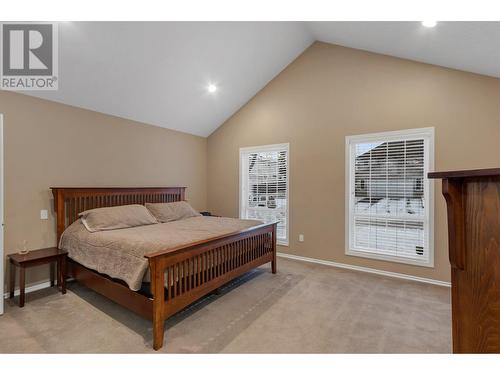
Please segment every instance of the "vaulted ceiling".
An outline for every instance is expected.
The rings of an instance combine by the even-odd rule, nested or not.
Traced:
[[[67,22],[59,24],[59,91],[30,92],[26,94],[201,136],[208,136],[250,99],[312,43],[317,40],[477,73],[500,77],[500,22],[442,22],[432,29],[423,28],[419,22]],[[207,88],[211,83],[217,87],[216,93],[209,93]]]

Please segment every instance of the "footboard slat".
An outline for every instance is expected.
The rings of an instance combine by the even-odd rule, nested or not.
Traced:
[[[165,270],[174,270],[170,281],[174,286],[174,290],[170,298],[164,303],[167,305],[172,304],[177,299],[191,292],[208,284],[225,279],[227,275],[238,271],[247,265],[261,262],[261,264],[272,261],[273,248],[271,242],[272,240],[271,233],[264,233],[248,238],[241,239],[228,246],[228,244],[206,250],[206,254],[196,255],[192,257],[177,259],[164,256]],[[197,258],[204,255],[206,256],[205,268],[201,271],[207,272],[208,277],[196,286],[191,285],[190,274],[196,272],[195,267]],[[226,270],[223,266],[227,259],[222,256],[223,252],[226,252],[228,259],[234,258],[238,261],[230,270]],[[254,255],[259,253],[259,257]]]
[[[221,276],[219,279],[214,279],[204,284],[192,292],[179,295],[174,299],[165,303],[163,312],[164,312],[165,319],[173,315],[189,305],[198,299],[204,296],[237,277],[253,269],[271,261],[273,257],[269,255],[262,258],[257,259]]]

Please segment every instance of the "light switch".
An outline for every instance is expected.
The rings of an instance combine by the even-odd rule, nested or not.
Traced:
[[[40,219],[43,220],[47,220],[48,218],[48,210],[42,209],[40,212]]]
[[[303,234],[299,234],[299,242],[304,242],[304,235]]]

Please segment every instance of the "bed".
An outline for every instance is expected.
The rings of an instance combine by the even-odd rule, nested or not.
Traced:
[[[276,223],[254,225],[242,228],[237,225],[233,227],[224,227],[226,231],[230,228],[236,229],[228,233],[213,231],[205,239],[199,232],[191,241],[165,242],[164,249],[157,246],[144,254],[144,263],[147,270],[147,277],[133,288],[131,283],[122,278],[112,277],[89,267],[87,263],[77,257],[82,263],[69,258],[68,267],[68,276],[87,287],[123,306],[143,317],[152,321],[153,331],[153,347],[156,351],[164,345],[164,321],[176,313],[205,295],[216,291],[219,287],[250,270],[267,263],[271,263],[271,273],[276,273]],[[89,209],[137,204],[178,202],[185,200],[185,187],[135,188],[69,188],[53,187],[52,190],[57,221],[57,239],[59,243],[66,229],[77,228],[80,213]],[[168,230],[171,235],[190,226],[213,225],[200,218],[193,218],[192,222],[172,225],[152,227],[140,234],[146,238]],[[231,219],[205,218],[209,220],[218,220],[214,225]],[[122,238],[126,245],[127,236]]]

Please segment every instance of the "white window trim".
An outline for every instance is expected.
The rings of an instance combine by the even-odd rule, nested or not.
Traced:
[[[346,136],[345,161],[345,192],[346,196],[345,221],[345,255],[393,262],[434,268],[434,180],[427,178],[427,173],[434,170],[434,140],[435,132],[434,127],[425,127],[427,128],[410,129],[350,136]],[[424,159],[424,177],[423,186],[428,187],[425,190],[424,199],[428,203],[425,208],[427,212],[426,217],[429,219],[424,224],[424,228],[427,228],[428,234],[426,241],[429,253],[429,259],[424,261],[409,259],[388,255],[376,254],[355,250],[351,244],[351,231],[352,215],[351,208],[353,201],[351,177],[354,173],[354,163],[350,163],[351,159],[351,143],[377,141],[381,138],[390,141],[395,141],[403,139],[424,139],[425,145],[428,151],[428,157]]]
[[[277,244],[281,246],[289,246],[290,233],[289,230],[289,197],[290,175],[290,156],[289,143],[282,143],[280,144],[274,144],[268,145],[247,147],[243,147],[239,149],[239,217],[243,218],[242,212],[243,210],[243,197],[242,193],[243,181],[242,154],[254,152],[261,152],[281,150],[285,149],[287,153],[287,167],[286,198],[287,202],[286,211],[286,230],[287,236],[286,240],[282,240],[278,239]]]

